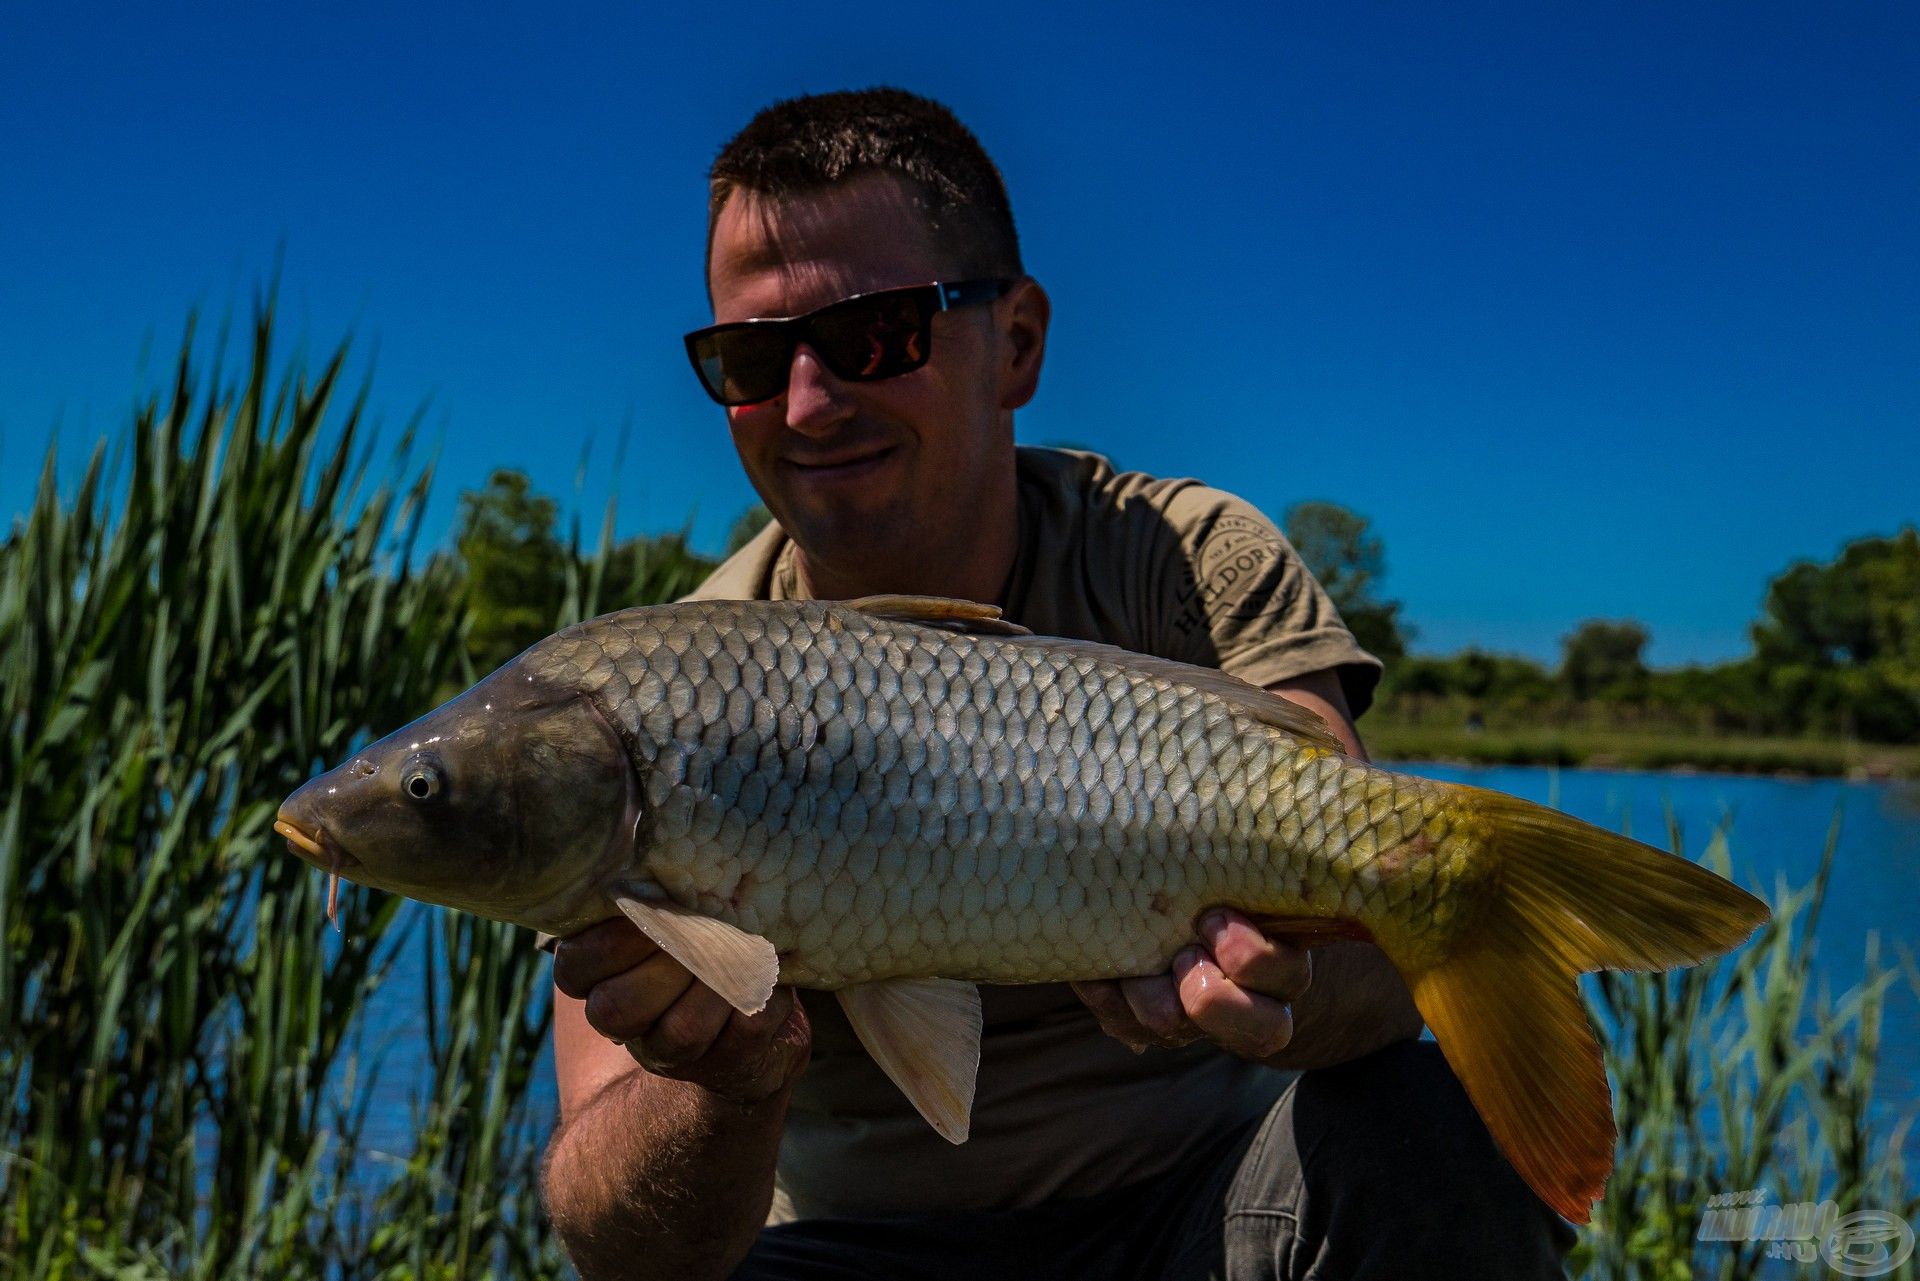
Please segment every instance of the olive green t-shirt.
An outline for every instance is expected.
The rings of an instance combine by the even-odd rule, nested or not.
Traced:
[[[1090,1195],[1162,1172],[1210,1137],[1263,1113],[1293,1075],[1236,1060],[1206,1044],[1135,1054],[1104,1034],[1065,984],[982,987],[984,1030],[970,1141],[951,1146],[929,1127],[859,1045],[836,1000],[820,992],[802,998],[813,1029],[812,1062],[795,1087],[778,1161],[774,1217],[885,1216],[1025,1206],[1056,1198]],[[1195,482],[1116,472],[1105,459],[1085,452],[1022,447],[1017,454],[1020,538],[1003,605],[1006,615],[1037,633],[1101,641],[1166,658],[1220,668],[1260,686],[1328,668],[1337,671],[1354,716],[1370,705],[1381,664],[1357,645],[1324,592],[1273,524],[1247,502]],[[717,569],[692,598],[792,600],[803,595],[792,542],[773,524]]]

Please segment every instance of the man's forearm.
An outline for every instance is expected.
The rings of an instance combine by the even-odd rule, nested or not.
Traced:
[[[1405,982],[1381,949],[1369,943],[1340,941],[1313,950],[1313,979],[1294,1005],[1294,1033],[1286,1049],[1263,1061],[1278,1068],[1305,1069],[1329,1066],[1354,1059],[1392,1043],[1417,1037],[1423,1024]]]
[[[756,1105],[737,1104],[690,1084],[638,1071],[612,1081],[576,1116],[567,1119],[549,1145],[544,1185],[549,1217],[583,1278],[723,1278],[744,1258],[767,1215],[772,1196],[774,1167],[790,1091],[784,1088]]]

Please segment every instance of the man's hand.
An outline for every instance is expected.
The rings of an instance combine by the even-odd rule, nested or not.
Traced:
[[[1201,943],[1178,952],[1167,974],[1121,980],[1077,983],[1072,986],[1108,1034],[1139,1051],[1149,1046],[1175,1047],[1206,1038],[1242,1058],[1270,1060],[1288,1047],[1294,1035],[1294,1004],[1307,992],[1313,976],[1312,957],[1305,949],[1264,937],[1247,918],[1229,909],[1216,909],[1203,915],[1197,927]]]
[[[694,1084],[743,1106],[758,1103],[785,1088],[803,1070],[810,1053],[810,1030],[804,1011],[790,987],[777,987],[766,1008],[751,1017],[741,1014],[623,918],[614,918],[556,943],[553,970],[555,984],[563,993],[585,1002],[585,1019],[596,1032],[623,1046],[638,1064],[653,1074]]]
[[[1398,1041],[1419,1037],[1422,1024],[1403,979],[1376,946],[1344,940],[1309,951],[1262,935],[1247,918],[1226,908],[1204,914],[1199,925],[1200,944],[1178,953],[1169,974],[1072,985],[1106,1032],[1138,1051],[1151,1046],[1173,1047],[1208,1038],[1230,1053],[1279,1068],[1306,1069],[1346,1062]]]

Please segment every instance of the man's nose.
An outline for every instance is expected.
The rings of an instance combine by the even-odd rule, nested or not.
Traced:
[[[820,431],[843,422],[853,414],[853,403],[846,384],[832,373],[811,347],[803,343],[797,346],[793,357],[787,394],[786,421],[790,428],[802,431]]]

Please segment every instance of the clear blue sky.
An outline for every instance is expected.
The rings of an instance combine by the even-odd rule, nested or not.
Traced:
[[[1548,657],[1580,618],[1635,616],[1650,625],[1658,663],[1737,656],[1773,572],[1920,515],[1920,7],[1855,0],[1841,5],[1288,5],[1176,18],[1171,7],[972,5],[958,26],[903,5],[611,6],[595,12],[463,4],[9,6],[0,17],[0,514],[18,514],[51,432],[75,459],[165,373],[189,310],[241,316],[280,256],[285,349],[321,355],[351,331],[379,418],[395,428],[423,405],[442,460],[434,530],[445,532],[456,491],[509,464],[572,504],[583,451],[594,443],[581,503],[591,521],[617,487],[625,533],[686,521],[710,548],[751,498],[723,428],[686,369],[677,335],[707,320],[700,271],[705,162],[758,105],[797,92],[892,82],[943,98],[979,133],[1007,175],[1030,269],[1052,290],[1057,314],[1042,393],[1018,423],[1022,440],[1088,442],[1133,468],[1208,478],[1276,513],[1298,498],[1333,498],[1370,516],[1389,548],[1389,581],[1429,651],[1474,644]],[[625,424],[630,446],[616,476],[610,447]]]

